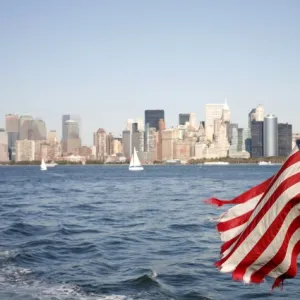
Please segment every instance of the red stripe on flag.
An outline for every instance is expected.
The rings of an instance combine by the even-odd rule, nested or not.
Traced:
[[[278,233],[281,228],[281,224],[283,227],[285,219],[290,211],[300,202],[300,197],[299,199],[300,193],[289,202],[288,202],[278,215],[276,217],[274,221],[268,228],[264,234],[257,243],[248,253],[245,257],[233,272],[233,278],[237,280],[242,280],[248,267],[259,258],[273,240]],[[283,260],[284,259],[286,252],[280,252]],[[286,249],[287,242],[284,246]],[[299,180],[300,183],[300,177]]]
[[[252,213],[253,210],[250,211],[242,215],[230,220],[223,222],[218,223],[217,226],[217,230],[220,232],[224,232],[228,230],[232,229],[241,225],[247,222]]]
[[[251,282],[256,283],[261,283],[266,275],[269,273],[284,261],[286,253],[287,245],[288,245],[293,234],[299,229],[300,223],[300,216],[297,216],[292,222],[289,227],[287,231],[284,239],[278,251],[271,260],[264,265],[258,270],[254,272],[251,276]]]
[[[296,276],[298,267],[297,266],[297,258],[300,252],[300,241],[298,241],[293,249],[292,254],[290,267],[287,272],[280,276],[275,280],[273,285],[272,288],[273,289],[276,287],[283,287],[283,282],[285,279],[292,278]]]
[[[259,222],[264,216],[266,213],[276,201],[279,196],[288,188],[299,182],[300,182],[300,178],[299,174],[296,174],[292,176],[283,181],[278,187],[255,217],[245,229],[243,233],[241,234],[240,238],[228,255],[220,260],[216,263],[216,266],[220,266],[225,262],[228,260],[237,248],[239,246],[243,243],[248,236],[254,229]],[[263,196],[262,199],[264,198]]]

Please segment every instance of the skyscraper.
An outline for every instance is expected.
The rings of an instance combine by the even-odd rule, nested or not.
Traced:
[[[96,156],[98,160],[104,161],[106,156],[107,156],[107,135],[104,129],[103,128],[99,128],[97,132],[95,134],[94,144],[96,147]]]
[[[189,122],[191,127],[195,129],[197,128],[197,126],[196,113],[192,113],[194,112],[190,113],[189,118]]]
[[[264,156],[269,157],[278,155],[278,130],[277,117],[272,114],[268,114],[264,119],[264,134],[263,132],[264,140]]]
[[[260,104],[254,109],[252,109],[248,115],[248,126],[250,130],[251,128],[252,121],[264,121],[264,109],[262,105]]]
[[[48,141],[51,145],[52,144],[57,142],[57,135],[56,130],[50,130],[48,134]]]
[[[179,125],[185,125],[186,122],[189,122],[190,116],[190,114],[181,113],[180,115],[179,113]]]
[[[67,138],[66,126],[65,125],[66,121],[71,120],[76,121],[78,129],[78,136],[80,139],[81,135],[81,120],[80,116],[76,115],[68,114],[70,115],[62,115],[62,141],[65,141]]]
[[[263,157],[264,153],[264,130],[263,126],[264,122],[262,121],[252,121],[251,126],[251,157],[255,158],[262,157]]]
[[[279,123],[278,126],[278,156],[288,157],[287,156],[291,154],[292,148],[292,126],[291,124],[287,124]]]
[[[46,125],[44,121],[40,119],[36,119],[31,121],[31,127],[30,125],[28,136],[30,140],[36,140],[34,141],[41,140],[46,140],[47,138],[47,132]]]
[[[206,132],[206,136],[209,141],[211,141],[213,140],[214,128],[214,123],[216,119],[221,119],[224,106],[224,104],[206,104],[205,108],[206,110],[206,117],[205,124]]]
[[[18,140],[16,143],[16,160],[17,162],[22,161],[33,161],[35,158],[35,141],[26,139],[24,140]]]
[[[8,140],[8,146],[9,158],[10,160],[14,160],[15,158],[15,152],[16,142],[18,138],[19,132],[19,116],[14,114],[7,114],[5,117],[5,124]]]
[[[131,146],[131,131],[129,130],[124,130],[122,133],[122,142],[124,158],[125,156],[128,159],[130,159],[132,151]]]
[[[0,162],[7,162],[9,160],[8,143],[8,137],[6,131],[4,129],[0,128]]]
[[[230,144],[232,139],[233,133],[233,132],[234,127],[237,131],[238,129],[238,124],[236,123],[227,123],[227,133],[228,141]]]
[[[24,115],[19,118],[19,134],[18,139],[21,140],[25,140],[25,139],[29,140],[29,137],[32,126],[32,122],[33,120],[32,116]]]
[[[145,110],[145,125],[148,124],[149,124],[149,128],[156,128],[156,130],[159,130],[159,124],[158,124],[160,119],[165,120],[164,110]]]
[[[73,120],[67,120],[65,123],[63,128],[64,132],[64,140],[62,141],[63,147],[63,151],[68,153],[72,153],[75,149],[78,149],[81,145],[81,141],[79,135],[79,127],[77,121]]]

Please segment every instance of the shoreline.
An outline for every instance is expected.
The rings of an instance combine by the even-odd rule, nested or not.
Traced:
[[[143,164],[144,167],[157,166],[188,166],[209,167],[216,167],[237,166],[248,166],[246,165],[265,167],[275,166],[279,166],[283,164],[283,162],[276,162],[272,163],[269,165],[260,165],[256,162],[231,162],[227,164],[220,164],[213,162],[207,162],[207,164],[201,163],[197,163],[175,164]],[[71,163],[73,164],[56,164],[58,165],[52,168],[54,168],[62,166],[80,166],[84,167],[91,166],[118,166],[122,167],[123,166],[128,168],[129,164],[86,164],[84,165]],[[0,167],[27,167],[25,166],[32,167],[40,167],[40,164],[25,164],[19,163],[17,164],[0,164]]]

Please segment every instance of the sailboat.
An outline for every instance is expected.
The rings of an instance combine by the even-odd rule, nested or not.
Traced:
[[[40,168],[42,171],[47,170],[47,167],[43,158],[41,162]]]
[[[144,170],[144,169],[141,164],[137,154],[137,152],[134,146],[134,151],[130,161],[129,170],[130,171],[140,171]]]
[[[57,162],[56,164],[53,160],[51,163],[46,163],[46,167],[49,168],[49,167],[53,167],[57,166]]]

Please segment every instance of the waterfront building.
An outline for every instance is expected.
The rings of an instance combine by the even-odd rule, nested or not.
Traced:
[[[6,131],[2,128],[0,128],[0,162],[8,162],[9,160],[8,143],[8,136]]]
[[[19,116],[15,114],[9,114],[5,115],[5,127],[7,135],[8,141],[8,146],[9,160],[15,160],[15,153],[16,141],[18,140],[19,130]]]
[[[194,112],[190,113],[189,118],[189,127],[190,127],[195,130],[197,129],[197,122],[196,113],[192,113]]]
[[[251,126],[253,121],[262,122],[264,121],[264,118],[265,114],[263,106],[260,104],[255,108],[254,108],[249,112],[248,117],[248,127],[251,131]]]
[[[191,141],[175,140],[174,143],[174,159],[178,159],[182,161],[188,161],[191,157],[191,152],[192,145]]]
[[[57,134],[56,130],[50,130],[48,134],[48,136],[47,140],[50,144],[55,143],[59,140],[57,138]]]
[[[264,153],[264,137],[263,139],[264,133],[264,125],[263,127],[264,122],[262,121],[252,121],[251,126],[251,157],[256,158],[263,157]]]
[[[274,114],[269,114],[264,118],[264,122],[263,131],[264,129],[263,136],[263,142],[264,152],[263,152],[265,157],[278,156],[278,125],[277,118]]]
[[[18,139],[21,140],[25,140],[25,139],[29,140],[30,138],[30,134],[32,127],[32,123],[33,119],[32,116],[24,115],[19,117],[19,132]]]
[[[132,151],[131,136],[131,130],[124,130],[122,133],[122,145],[124,157],[126,157],[126,159],[130,159]]]
[[[145,110],[145,125],[148,124],[149,124],[149,128],[156,128],[156,130],[159,130],[159,120],[161,120],[161,119],[165,121],[165,115],[164,110]]]
[[[206,104],[205,109],[205,121],[206,137],[209,141],[213,141],[214,129],[214,123],[216,119],[221,119],[222,117],[223,110],[224,106],[224,104]]]
[[[28,133],[28,138],[31,140],[39,141],[40,140],[47,140],[47,132],[46,125],[44,121],[40,119],[34,119],[36,120],[32,120],[30,126]]]
[[[163,119],[160,119],[159,122],[158,138],[157,147],[157,159],[158,161],[162,161],[163,159],[163,153],[162,136],[162,131],[166,129],[165,123]]]
[[[179,125],[184,125],[188,122],[190,121],[190,114],[186,113],[183,113],[179,114]]]
[[[164,129],[166,130],[162,130],[161,134],[162,142],[162,161],[171,160],[175,159],[174,158],[174,143],[178,138],[178,129]]]
[[[68,127],[65,125],[67,124],[66,122],[70,120],[75,121],[77,125],[77,130],[78,136],[77,138],[81,139],[81,119],[79,115],[67,114],[66,115],[62,115],[62,141],[66,141],[68,138]]]
[[[279,123],[278,126],[278,156],[286,157],[289,156],[292,150],[292,125],[290,124]]]
[[[103,128],[99,128],[97,132],[95,133],[94,138],[94,144],[96,147],[96,156],[98,160],[104,161],[107,155],[108,155],[107,150],[107,135],[104,129]]]
[[[64,136],[62,142],[63,148],[63,152],[68,154],[72,153],[78,148],[81,146],[81,141],[79,135],[79,126],[76,120],[67,120],[64,125]]]
[[[26,139],[24,140],[17,140],[16,145],[16,162],[25,161],[34,161],[35,159],[35,141]]]

